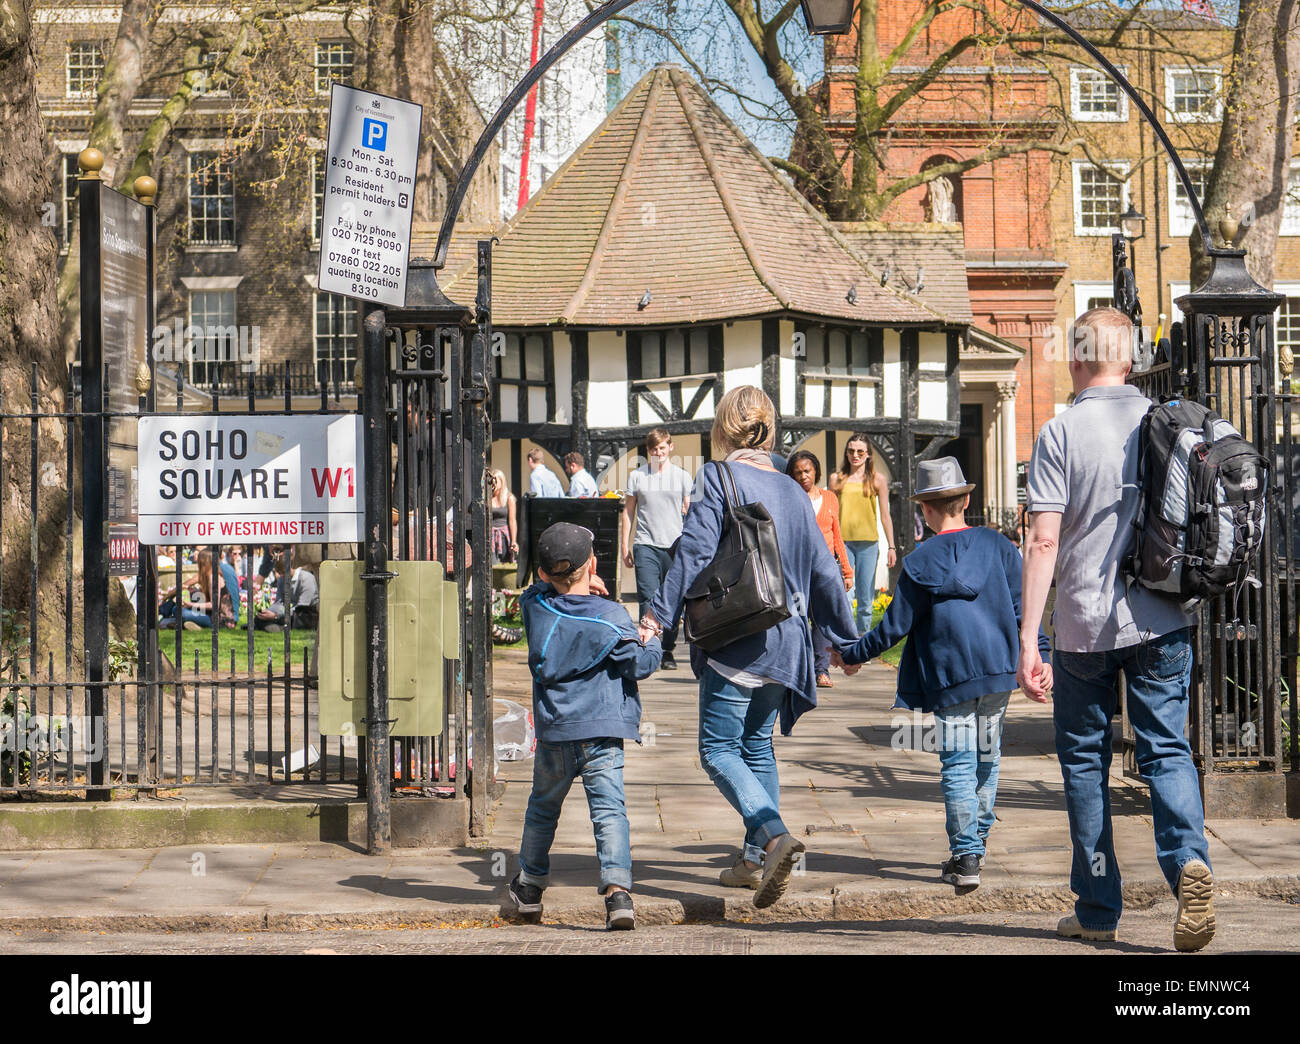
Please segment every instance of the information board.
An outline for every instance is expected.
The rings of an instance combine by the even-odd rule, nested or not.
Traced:
[[[139,543],[146,545],[183,544],[361,542],[364,525],[364,478],[361,458],[362,416],[354,414],[274,415],[213,415],[147,416],[139,419],[140,475]]]
[[[402,306],[405,302],[407,273],[422,111],[417,104],[334,83],[331,93],[318,282],[318,289],[384,305]]]

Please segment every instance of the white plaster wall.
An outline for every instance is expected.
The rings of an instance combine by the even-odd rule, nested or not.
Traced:
[[[901,412],[901,354],[899,330],[887,329],[883,333],[883,357],[884,413],[890,417],[898,417]]]
[[[554,359],[556,390],[555,388],[555,423],[568,424],[572,422],[572,341],[567,332],[557,331],[553,337]]]
[[[622,336],[611,330],[592,330],[588,336],[589,377],[587,413],[589,428],[624,427],[628,426],[626,345]]]

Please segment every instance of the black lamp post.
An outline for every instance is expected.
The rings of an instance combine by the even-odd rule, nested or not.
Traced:
[[[801,0],[801,5],[808,32],[812,35],[840,35],[848,32],[851,26],[854,4],[854,0]]]
[[[1131,203],[1119,217],[1120,231],[1112,234],[1113,285],[1113,296],[1114,306],[1127,314],[1136,326],[1141,326],[1142,312],[1135,281],[1135,241],[1142,237],[1145,218]]]

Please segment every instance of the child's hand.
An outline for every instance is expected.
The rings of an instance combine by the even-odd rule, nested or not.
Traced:
[[[831,659],[832,665],[844,672],[846,676],[854,676],[861,668],[861,664],[848,665],[843,660],[837,650],[831,649]]]
[[[605,596],[609,595],[608,590],[603,580],[597,574],[593,572],[590,577],[589,583],[591,593],[596,595]]]

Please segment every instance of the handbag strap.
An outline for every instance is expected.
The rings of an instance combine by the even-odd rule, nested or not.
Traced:
[[[728,463],[723,461],[719,463],[720,474],[724,476],[721,482],[728,513],[733,523],[737,520],[735,509],[739,502],[739,495],[735,480]],[[727,487],[730,482],[730,488]]]

